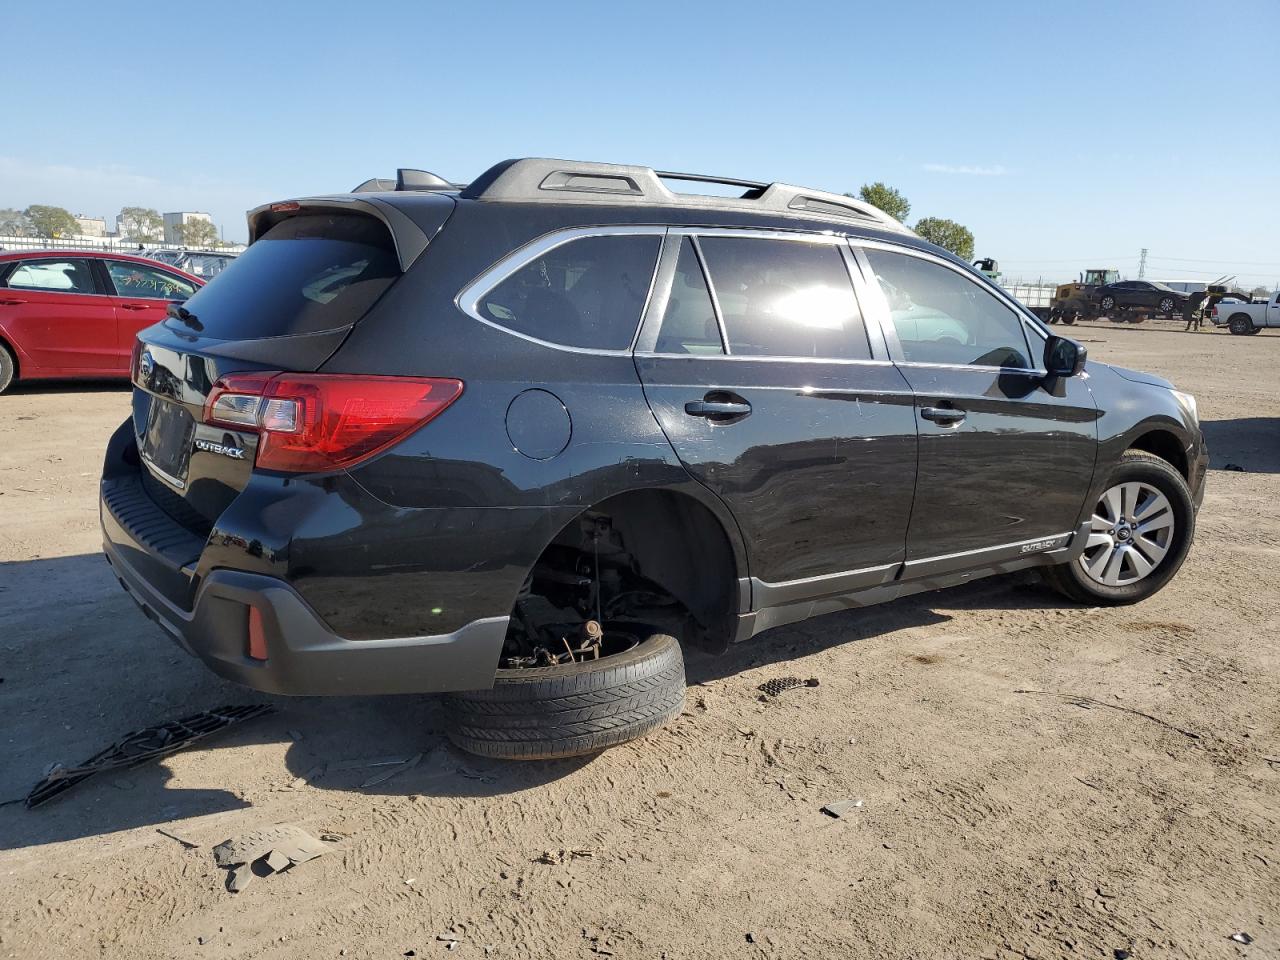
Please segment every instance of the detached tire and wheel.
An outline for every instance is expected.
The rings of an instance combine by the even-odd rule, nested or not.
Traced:
[[[1253,325],[1252,320],[1247,314],[1240,313],[1230,316],[1228,322],[1228,328],[1233,335],[1246,335],[1251,333],[1256,329]]]
[[[678,640],[668,635],[653,632],[627,651],[589,661],[544,667],[498,670],[493,689],[449,694],[444,699],[447,737],[459,748],[481,756],[504,759],[554,759],[589,754],[641,737],[672,721],[683,709],[685,693],[684,664]]]
[[[5,345],[0,344],[0,393],[4,393],[14,381],[16,373],[16,361]]]
[[[1182,475],[1166,461],[1140,450],[1126,450],[1094,509],[1088,538],[1082,555],[1073,562],[1042,568],[1043,578],[1062,594],[1077,602],[1093,606],[1130,604],[1144,600],[1160,590],[1178,571],[1186,557],[1194,535],[1195,511],[1190,491]]]

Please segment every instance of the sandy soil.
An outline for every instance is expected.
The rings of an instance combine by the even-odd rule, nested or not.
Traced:
[[[688,712],[660,735],[577,762],[512,765],[472,760],[443,747],[434,699],[276,700],[276,714],[149,767],[98,777],[36,812],[14,804],[0,809],[0,957],[445,957],[447,935],[458,939],[454,955],[656,958],[791,957],[1190,957],[1275,956],[1280,949],[1280,593],[1275,573],[1280,555],[1280,336],[1237,337],[1149,323],[1140,328],[1076,327],[1094,356],[1162,373],[1198,395],[1215,464],[1194,550],[1180,577],[1148,603],[1114,611],[1066,606],[1029,576],[1014,576],[777,630],[721,658],[691,658]],[[79,762],[129,730],[206,707],[265,699],[221,682],[169,644],[131,605],[99,556],[95,496],[102,446],[128,409],[124,388],[80,385],[24,388],[0,401],[0,801],[22,796],[51,761]],[[282,820],[342,836],[332,853],[230,895],[209,848],[236,833]],[[377,786],[360,788],[379,768],[338,770],[341,761],[425,752],[421,765]],[[757,684],[784,675],[819,678],[822,684],[759,702]],[[843,820],[820,813],[823,802],[857,796],[865,804]],[[1240,930],[1255,938],[1250,948],[1227,939]]]

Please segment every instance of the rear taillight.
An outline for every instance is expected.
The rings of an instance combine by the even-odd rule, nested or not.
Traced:
[[[140,339],[135,338],[132,349],[129,369],[130,373],[130,381],[135,384],[139,384],[139,371],[140,361],[143,345]]]
[[[349,467],[372,456],[438,416],[463,392],[461,380],[440,378],[367,377],[333,374],[251,373],[225,376],[214,385],[205,403],[204,423],[254,431],[260,434],[255,464],[263,469],[294,473],[309,473]]]
[[[1219,314],[1218,312],[1218,308],[1216,305],[1212,308],[1211,315],[1212,318],[1217,318]]]

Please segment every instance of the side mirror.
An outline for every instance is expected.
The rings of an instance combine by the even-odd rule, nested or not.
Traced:
[[[1079,375],[1084,369],[1087,358],[1087,350],[1083,344],[1067,338],[1056,336],[1050,336],[1045,344],[1044,355],[1044,365],[1049,376],[1060,377],[1071,377]]]

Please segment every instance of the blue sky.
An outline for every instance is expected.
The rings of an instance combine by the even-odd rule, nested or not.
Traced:
[[[979,255],[996,256],[1008,275],[1064,277],[1088,266],[1114,266],[1135,276],[1140,247],[1150,249],[1149,277],[1206,280],[1230,268],[1251,284],[1280,280],[1280,0],[1094,2],[698,3],[355,3],[215,2],[188,4],[47,1],[6,7],[6,135],[0,139],[0,207],[51,203],[111,219],[123,204],[210,211],[229,239],[244,238],[244,209],[275,198],[345,190],[366,178],[414,165],[463,181],[508,156],[539,155],[626,162],[850,191],[877,178],[900,188],[912,203],[911,218],[946,215],[973,229]]]

